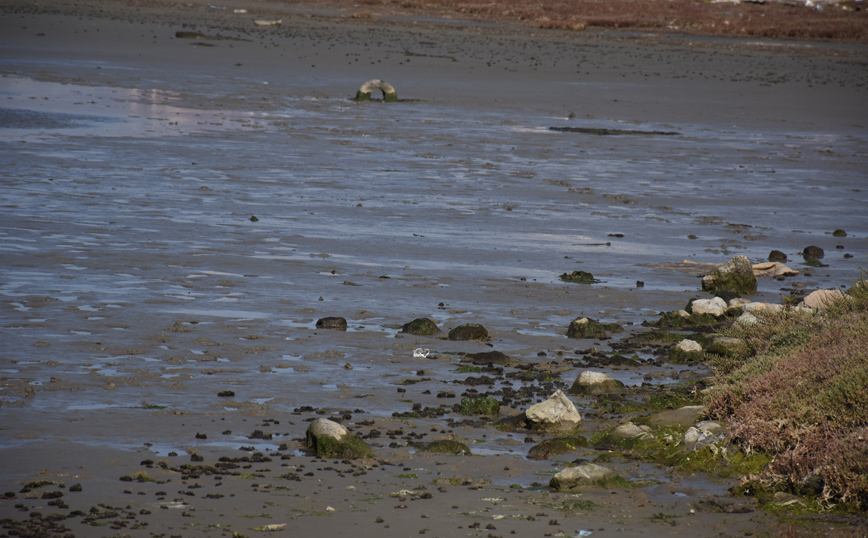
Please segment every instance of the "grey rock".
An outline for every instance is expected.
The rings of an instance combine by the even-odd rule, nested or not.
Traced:
[[[562,490],[581,485],[591,485],[601,480],[605,480],[615,476],[615,472],[605,467],[590,463],[564,469],[556,474],[551,480],[549,485],[554,490]]]
[[[592,395],[601,394],[618,391],[624,387],[623,383],[603,373],[590,371],[587,370],[580,373],[569,390],[570,394],[583,395]]]
[[[661,426],[674,426],[678,425],[687,427],[697,422],[704,410],[704,406],[699,405],[695,406],[686,406],[681,408],[660,412],[650,416],[649,421],[653,424]]]
[[[700,299],[694,300],[691,304],[691,313],[694,315],[698,315],[707,314],[716,317],[721,317],[726,313],[728,305],[724,300],[719,297],[715,297],[710,299]]]
[[[526,412],[526,418],[531,424],[546,427],[573,428],[582,420],[580,415],[573,402],[560,390],[558,390],[548,399],[532,406]]]

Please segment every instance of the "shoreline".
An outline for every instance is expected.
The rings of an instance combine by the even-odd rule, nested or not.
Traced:
[[[670,131],[699,123],[699,132],[745,127],[753,132],[828,133],[854,146],[864,125],[854,113],[865,94],[862,44],[753,44],[738,40],[612,32],[573,34],[513,28],[444,30],[440,23],[401,22],[371,37],[377,26],[300,9],[281,28],[254,29],[254,2],[244,20],[228,19],[196,0],[191,13],[159,2],[132,8],[95,2],[40,5],[44,13],[6,18],[4,76],[52,83],[22,90],[57,114],[108,115],[118,121],[23,130],[3,141],[4,162],[16,170],[4,179],[15,196],[3,227],[25,247],[11,251],[2,313],[8,336],[1,410],[4,468],[0,520],[25,523],[45,536],[255,536],[264,533],[407,536],[660,536],[780,535],[791,522],[726,492],[736,481],[621,459],[607,463],[627,482],[560,493],[546,486],[556,470],[599,457],[591,448],[538,462],[524,456],[548,434],[498,431],[491,422],[450,411],[467,393],[503,391],[502,416],[516,415],[589,368],[621,376],[642,399],[673,389],[675,402],[694,397],[682,385],[702,383],[708,369],[658,361],[659,343],[622,352],[640,358],[641,366],[608,363],[626,337],[647,331],[639,323],[680,307],[699,292],[698,270],[642,266],[630,251],[642,251],[642,231],[681,218],[670,252],[643,253],[655,262],[722,261],[743,250],[756,259],[775,247],[792,255],[813,242],[827,249],[826,268],[808,268],[789,280],[763,279],[760,300],[832,286],[852,274],[868,240],[851,215],[822,214],[774,227],[771,215],[754,214],[744,232],[737,213],[719,218],[712,196],[694,217],[669,201],[685,188],[624,194],[541,170],[534,190],[524,186],[534,168],[561,159],[546,144],[569,148],[576,160],[634,145],[658,151],[659,140],[580,138],[537,143],[550,126],[572,123]],[[376,460],[343,461],[307,455],[303,440],[308,421],[318,417],[338,419],[376,446]],[[589,438],[646,411],[624,411],[623,401],[577,398],[585,418],[579,433]],[[418,317],[433,317],[444,332],[469,321],[488,326],[492,340],[461,342],[399,333],[401,325]],[[495,246],[449,242],[480,221],[502,232],[518,214],[552,235],[508,236]],[[349,98],[373,74],[395,84],[406,116],[355,105]],[[607,213],[605,225],[575,235],[543,228],[564,210],[555,203],[571,196],[576,214]],[[623,336],[570,340],[562,333],[578,314],[624,325]],[[770,158],[779,169],[799,158],[775,148],[767,153],[747,154],[748,178],[762,185]],[[328,175],[350,175],[367,167],[387,186],[360,196]],[[365,211],[382,243],[355,243],[342,219]],[[859,169],[862,154],[835,155],[820,141],[808,160],[824,159],[848,175]],[[424,455],[418,444],[447,438],[466,442],[475,455]],[[465,355],[495,349],[517,359],[521,367],[469,364]],[[596,287],[562,284],[556,274],[581,266],[605,281]],[[846,534],[849,522],[800,518],[820,535]],[[305,185],[278,183],[305,159],[317,163]],[[348,318],[347,332],[316,329],[316,320],[333,314]],[[401,124],[436,126],[403,149]],[[451,127],[435,121],[448,112],[460,120],[482,112],[486,121]],[[651,216],[620,238],[627,209]],[[489,154],[456,154],[472,138],[487,140]],[[384,155],[399,155],[414,184],[385,164]],[[186,29],[231,39],[186,40],[174,36]],[[690,131],[679,144],[705,146],[712,140]],[[857,203],[860,194],[848,189],[839,207]],[[844,217],[849,237],[830,236]],[[390,134],[369,140],[373,124]],[[414,357],[416,347],[432,350],[428,358]],[[453,178],[471,174],[470,187]],[[444,179],[429,171],[449,167]],[[702,148],[685,154],[704,159]]]

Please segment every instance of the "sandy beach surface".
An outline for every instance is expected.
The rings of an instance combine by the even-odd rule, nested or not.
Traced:
[[[727,495],[737,480],[607,456],[592,448],[539,461],[525,456],[546,434],[507,432],[453,409],[463,396],[487,393],[501,401],[501,417],[518,414],[591,367],[645,392],[708,378],[705,367],[670,364],[651,346],[634,353],[639,366],[591,364],[592,350],[607,352],[654,320],[699,296],[704,265],[744,255],[757,264],[779,249],[799,275],[761,278],[754,300],[772,302],[854,282],[868,255],[868,48],[859,44],[712,38],[667,33],[542,31],[500,23],[396,16],[353,18],[356,11],[265,2],[11,2],[0,4],[0,515],[0,536],[626,536],[856,536],[866,528],[858,518],[768,513],[752,499]],[[319,416],[339,421],[374,446],[374,459],[322,460],[304,451],[305,429]],[[547,487],[554,473],[574,463],[603,461],[625,481],[562,494]],[[572,398],[585,418],[578,431],[589,438],[630,418],[601,409],[592,398]],[[580,315],[622,325],[627,331],[606,339],[568,339],[565,328]],[[397,89],[398,103],[353,101],[364,81],[384,79]],[[466,353],[502,351],[520,365],[478,372],[467,366]],[[487,327],[489,341],[448,341],[447,331],[467,322]],[[425,442],[459,439],[473,455],[426,454]],[[444,332],[427,338],[400,332],[405,323],[426,316]],[[558,276],[576,270],[591,272],[600,282],[588,285],[565,283]],[[820,265],[806,265],[799,253],[811,244],[825,249]],[[316,328],[318,318],[345,317],[347,331]]]

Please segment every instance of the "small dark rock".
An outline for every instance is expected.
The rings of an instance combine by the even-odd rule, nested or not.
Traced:
[[[814,260],[819,259],[824,257],[824,251],[822,248],[815,246],[808,246],[802,251],[802,255],[805,259],[810,260]]]
[[[490,352],[485,352],[465,354],[464,357],[474,364],[482,366],[498,365],[505,366],[514,366],[518,364],[518,361],[499,351],[488,351]]]
[[[333,329],[337,330],[346,331],[347,327],[347,322],[345,318],[341,317],[325,317],[317,320],[316,324],[316,328],[321,329]]]
[[[431,336],[441,332],[438,326],[431,320],[427,318],[418,318],[404,325],[403,325],[401,333],[408,333],[423,336]]]
[[[768,261],[773,262],[786,262],[788,258],[787,258],[786,254],[778,250],[772,250],[768,256]]]
[[[224,390],[226,391],[222,391],[218,392],[217,396],[220,397],[233,397],[235,396],[235,392],[231,390]]]
[[[461,325],[451,330],[448,335],[448,339],[454,341],[483,340],[487,340],[489,337],[487,329],[481,325],[473,323],[470,323]]]
[[[842,229],[837,229],[833,231],[832,235],[835,237],[846,237],[847,235],[846,231]]]

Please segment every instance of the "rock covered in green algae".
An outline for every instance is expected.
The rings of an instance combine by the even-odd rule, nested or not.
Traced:
[[[606,480],[615,476],[614,471],[605,467],[591,463],[587,463],[579,466],[566,468],[554,475],[549,484],[550,488],[556,491],[567,490],[574,487],[582,485],[592,485],[600,481]]]
[[[306,446],[315,452],[318,456],[323,457],[347,459],[355,459],[372,457],[374,453],[372,448],[357,436],[349,432],[344,426],[325,418],[319,418],[311,422],[306,433]]]
[[[745,345],[743,341],[737,338],[731,337],[716,337],[712,342],[707,349],[707,352],[722,356],[729,356],[736,353]]]
[[[408,333],[421,336],[431,336],[440,333],[441,331],[437,325],[431,320],[427,318],[418,318],[403,325],[401,333]]]
[[[454,341],[483,340],[489,339],[489,335],[487,329],[481,325],[473,323],[469,323],[453,328],[448,334],[448,339]]]
[[[464,415],[485,415],[497,417],[500,411],[500,404],[496,399],[489,397],[467,397],[461,399],[460,406],[460,413]]]
[[[423,452],[460,455],[473,455],[467,445],[458,441],[450,440],[438,440],[427,444],[422,449]]]
[[[585,317],[573,319],[567,330],[567,337],[579,339],[588,338],[586,339],[606,337],[608,333],[619,333],[623,331],[622,327],[615,323],[604,324],[598,321]]]
[[[564,282],[584,284],[592,284],[601,282],[590,273],[583,271],[573,271],[570,273],[561,274],[559,278]]]
[[[743,295],[748,295],[756,293],[757,287],[757,282],[751,262],[744,256],[737,256],[715,269],[710,273],[702,278],[702,289],[712,293],[731,292]]]
[[[601,372],[597,372],[586,370],[579,374],[568,392],[577,395],[592,395],[609,393],[618,391],[624,387],[623,383]]]
[[[587,440],[584,436],[578,435],[572,435],[568,436],[560,437],[545,440],[531,448],[526,458],[541,460],[547,459],[551,456],[555,456],[575,451],[580,448],[589,446]]]
[[[382,92],[383,100],[385,102],[397,102],[398,99],[396,91],[392,85],[384,81],[377,79],[371,80],[362,85],[355,96],[355,101],[370,101],[372,94],[376,89]]]

